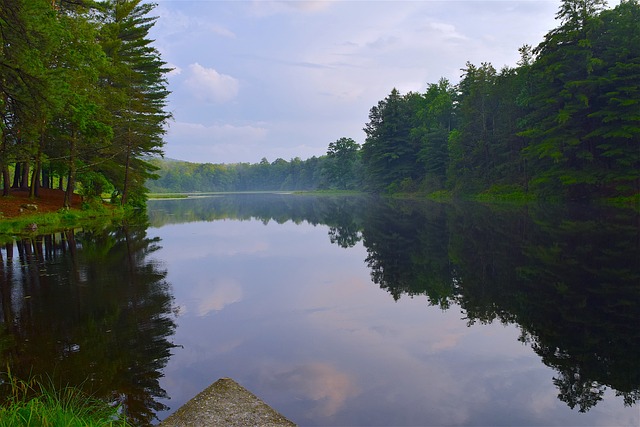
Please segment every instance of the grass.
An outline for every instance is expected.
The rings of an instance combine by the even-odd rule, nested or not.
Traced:
[[[147,195],[150,200],[156,199],[179,199],[186,198],[190,197],[186,194],[182,193],[151,193]]]
[[[9,374],[8,386],[11,391],[6,405],[0,407],[0,427],[50,427],[67,426],[71,427],[116,426],[127,427],[131,426],[122,414],[118,407],[114,407],[103,401],[87,395],[74,387],[65,387],[57,388],[52,385],[44,385],[34,380],[26,381],[15,379]]]
[[[307,191],[301,190],[293,190],[288,193],[300,195],[327,196],[355,196],[368,194],[358,190],[348,190],[326,189],[322,189],[320,190],[311,190]],[[286,193],[286,190],[281,192]]]
[[[493,185],[488,189],[472,197],[473,200],[481,202],[499,202],[520,203],[524,203],[532,201],[535,199],[534,195],[523,190],[523,188],[517,185]]]
[[[123,217],[127,214],[124,208],[107,208],[101,207],[99,208],[90,208],[82,210],[68,210],[62,209],[56,212],[27,215],[14,218],[2,218],[0,221],[0,240],[2,240],[2,236],[10,236],[14,237],[47,234],[65,229],[103,224]]]

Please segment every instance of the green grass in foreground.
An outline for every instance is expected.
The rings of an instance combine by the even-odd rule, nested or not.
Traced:
[[[67,426],[72,427],[81,426],[85,427],[102,426],[118,426],[127,427],[131,426],[122,415],[117,407],[113,407],[105,402],[84,394],[77,389],[70,387],[64,387],[57,389],[52,386],[45,386],[32,380],[28,382],[19,380],[9,377],[9,385],[11,394],[6,405],[0,408],[0,427],[50,427]]]

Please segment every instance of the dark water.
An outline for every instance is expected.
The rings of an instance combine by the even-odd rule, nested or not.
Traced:
[[[231,195],[196,199],[150,201],[148,226],[130,224],[114,229],[76,231],[7,243],[0,249],[1,365],[18,377],[43,374],[61,383],[72,383],[123,405],[138,425],[157,423],[219,377],[232,377],[299,425],[419,426],[426,425],[640,425],[640,223],[637,213],[581,206],[533,206],[517,209],[491,208],[475,204],[452,205],[346,197],[315,197],[292,195]]]

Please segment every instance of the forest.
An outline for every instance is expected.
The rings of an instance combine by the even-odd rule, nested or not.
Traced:
[[[444,78],[426,85],[424,92],[401,93],[395,89],[371,108],[362,144],[346,136],[328,144],[326,154],[318,157],[231,164],[198,164],[163,158],[165,124],[172,118],[166,109],[168,83],[165,76],[170,70],[147,35],[157,19],[149,16],[155,5],[137,0],[0,0],[0,166],[3,197],[18,187],[37,198],[39,187],[64,189],[69,197],[75,190],[87,198],[98,198],[110,193],[112,201],[123,205],[144,205],[148,191],[165,192],[334,189],[339,190],[364,190],[375,193],[447,193],[455,196],[488,193],[525,195],[543,199],[586,200],[605,197],[638,197],[640,186],[640,7],[638,0],[623,0],[613,8],[606,8],[606,0],[563,0],[556,15],[558,26],[548,32],[538,46],[522,45],[517,66],[497,69],[489,62],[464,64],[458,84]]]
[[[445,191],[456,196],[485,193],[530,195],[541,199],[586,200],[596,198],[637,196],[640,189],[640,7],[637,0],[622,1],[615,8],[607,9],[605,0],[563,0],[556,15],[558,27],[548,32],[538,47],[523,45],[519,50],[520,58],[516,67],[504,67],[498,70],[490,63],[464,65],[459,83],[453,84],[445,78],[428,85],[423,93],[413,92],[402,94],[396,89],[370,109],[368,122],[364,128],[366,137],[361,146],[352,138],[344,137],[330,143],[325,155],[308,159],[277,159],[270,163],[265,157],[259,164],[199,164],[168,160],[152,160],[159,169],[159,180],[148,184],[153,191],[206,191],[356,189],[379,193],[431,193]]]
[[[169,93],[165,76],[169,70],[147,35],[157,19],[148,15],[156,5],[137,0],[0,0],[0,181],[2,185],[2,196],[9,196],[14,189],[28,190],[31,197],[38,197],[39,188],[58,188],[65,191],[64,207],[69,207],[72,193],[79,192],[86,198],[98,198],[110,193],[114,204],[144,206],[146,194],[145,182],[153,176],[154,167],[145,159],[162,153],[164,126],[171,115],[166,111],[166,99]]]

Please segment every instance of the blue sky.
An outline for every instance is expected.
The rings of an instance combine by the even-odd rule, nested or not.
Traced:
[[[537,45],[548,31],[556,27],[555,14],[561,1],[425,1],[273,1],[159,0],[153,14],[159,18],[150,34],[163,58],[174,70],[169,76],[170,95],[168,108],[174,115],[165,138],[165,155],[170,158],[203,163],[259,162],[264,156],[271,162],[277,159],[307,158],[325,154],[328,144],[342,137],[350,137],[362,145],[369,109],[396,87],[402,92],[424,91],[427,85],[445,77],[456,84],[466,63],[490,62],[498,69],[505,65],[514,66],[518,58],[517,48],[524,44]]]

